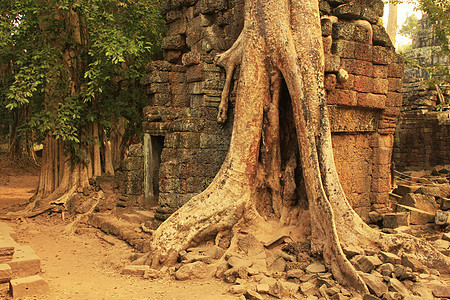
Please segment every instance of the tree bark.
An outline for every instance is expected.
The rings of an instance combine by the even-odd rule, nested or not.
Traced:
[[[237,64],[241,64],[237,95],[233,130],[228,154],[220,170],[211,184],[205,191],[194,197],[163,223],[154,233],[147,262],[154,267],[175,262],[179,252],[196,243],[227,230],[236,232],[241,228],[269,228],[265,219],[274,217],[280,222],[295,224],[291,213],[296,209],[288,204],[292,194],[288,181],[280,183],[283,169],[280,156],[280,122],[278,115],[280,89],[284,81],[287,88],[295,125],[298,150],[311,220],[311,251],[323,255],[325,262],[337,281],[346,286],[367,293],[368,289],[342,250],[342,246],[350,245],[363,249],[399,250],[400,243],[407,243],[418,252],[431,251],[430,247],[409,236],[384,235],[365,224],[348,203],[339,181],[334,161],[324,87],[324,58],[318,1],[282,0],[245,0],[245,24],[241,35],[230,49],[217,57],[217,63],[225,68],[227,77],[218,116],[219,121],[224,122],[229,87],[228,80]],[[434,251],[435,262],[441,263],[441,270],[448,272],[450,264],[446,257]],[[295,163],[295,156],[291,156],[287,163],[283,163],[285,174],[292,173]],[[271,211],[260,209],[271,205]],[[285,192],[281,193],[282,184]]]
[[[388,18],[386,31],[391,40],[393,45],[395,45],[397,29],[397,15],[398,7],[397,3],[389,2],[389,13]]]

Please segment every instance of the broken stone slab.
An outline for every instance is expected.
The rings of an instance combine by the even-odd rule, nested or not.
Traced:
[[[12,271],[11,267],[7,264],[0,264],[0,283],[10,282],[12,275]]]
[[[358,271],[363,271],[361,272],[369,273],[374,269],[377,267],[382,265],[384,263],[376,256],[357,255],[351,260],[354,265]]]
[[[408,296],[410,294],[408,290],[398,279],[394,278],[390,278],[389,281],[388,286],[389,290],[396,292],[397,292],[402,295],[402,298],[404,298]]]
[[[306,268],[306,272],[309,273],[324,273],[326,270],[325,266],[323,264],[319,263],[312,263]]]
[[[186,264],[180,267],[175,273],[175,278],[178,280],[199,279],[202,279],[208,277],[210,272],[209,271],[208,266],[204,263],[199,261],[188,264]]]
[[[311,296],[316,294],[317,289],[316,285],[310,282],[305,282],[301,284],[300,283],[299,289],[303,295],[304,294],[306,296]]]
[[[450,211],[441,211],[437,210],[435,214],[435,224],[442,226],[445,225],[450,225]]]
[[[383,282],[383,278],[379,276],[373,275],[375,274],[370,274],[362,272],[358,272],[358,273],[369,289],[370,291],[378,297],[382,297],[388,290],[388,289],[387,285]]]
[[[245,294],[243,293],[247,292],[247,287],[243,285],[239,284],[235,284],[237,285],[233,285],[229,288],[229,292],[233,294]]]
[[[395,269],[393,264],[391,263],[386,263],[382,265],[380,270],[381,274],[381,275],[391,277]]]
[[[440,205],[441,210],[446,211],[450,210],[450,198],[448,198],[442,197],[441,200],[441,207]]]
[[[416,186],[412,186],[401,184],[399,184],[393,191],[392,193],[399,195],[403,197],[410,193],[416,192],[415,191],[419,188]]]
[[[11,260],[14,254],[15,250],[15,244],[11,241],[9,241],[2,239],[0,241],[0,263],[3,263],[8,261]]]
[[[146,270],[145,271],[143,277],[145,279],[150,279],[150,280],[159,278],[163,276],[163,272],[155,269],[150,268]]]
[[[345,246],[344,248],[343,246],[343,251],[347,258],[348,259],[350,259],[357,255],[359,255],[363,253],[362,249],[357,248],[353,246]],[[382,218],[380,215],[380,220],[381,222]]]
[[[432,213],[415,208],[400,204],[397,204],[397,212],[408,212],[410,215],[410,223],[416,225],[422,225],[433,222],[435,217],[435,213],[434,212]]]
[[[248,268],[252,266],[253,264],[254,263],[250,260],[241,258],[237,256],[232,256],[228,258],[228,263],[231,267],[238,268],[245,267],[243,268]]]
[[[269,293],[271,295],[277,297],[281,299],[288,299],[292,297],[297,294],[300,288],[298,284],[281,280],[277,280],[275,284],[270,288]]]
[[[145,272],[151,268],[147,265],[129,265],[124,267],[121,273],[123,275],[140,276],[144,276]]]
[[[383,262],[388,263],[395,264],[399,264],[401,263],[401,259],[398,255],[388,252],[380,251],[381,259]]]
[[[295,278],[300,279],[304,274],[305,276],[305,272],[303,270],[299,269],[291,269],[293,270],[288,270],[286,275],[288,279],[289,278]]]
[[[386,228],[390,228],[392,229],[397,228],[401,226],[408,226],[410,225],[409,218],[409,213],[385,213],[383,217],[383,227]]]
[[[250,289],[248,289],[245,294],[246,299],[251,300],[264,300],[264,298],[257,292]]]
[[[434,296],[438,298],[450,298],[450,286],[446,285],[435,285],[431,290]]]
[[[435,200],[435,197],[431,195],[420,194],[414,193],[408,193],[407,195],[402,198],[399,202],[399,204],[404,205],[410,207],[412,207],[434,214],[435,212],[438,208],[438,206]]]
[[[442,240],[447,241],[449,241],[450,243],[450,233],[443,233]]]
[[[269,284],[258,284],[256,287],[256,291],[259,293],[267,293],[265,294],[269,293],[270,288]]]
[[[34,276],[30,276],[11,280],[10,283],[10,288],[14,299],[21,298],[29,297],[48,293],[50,289],[48,284],[41,276],[37,275],[32,275]]]

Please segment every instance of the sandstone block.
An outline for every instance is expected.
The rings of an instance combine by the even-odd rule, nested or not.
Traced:
[[[10,282],[12,274],[12,270],[10,266],[7,264],[0,264],[0,283]]]
[[[355,43],[350,41],[342,40],[335,40],[337,41],[333,41],[331,48],[331,53],[338,56],[338,57],[348,59],[354,59],[355,57]]]
[[[383,220],[383,227],[386,228],[391,228],[393,229],[402,226],[409,226],[409,214],[407,213],[388,213],[384,215]]]
[[[362,279],[366,284],[371,291],[378,297],[380,297],[388,291],[388,289],[387,285],[383,282],[383,278],[380,276],[378,276],[371,274],[360,272],[359,273],[359,274]]]
[[[15,250],[15,246],[13,242],[7,241],[3,239],[1,240],[0,241],[0,263],[8,261],[13,257]]]
[[[412,207],[430,213],[434,214],[436,211],[438,207],[435,200],[434,196],[414,193],[408,193],[407,195],[402,198],[399,202],[399,204],[406,206]]]
[[[373,26],[372,24],[373,34],[373,44],[376,45],[387,47],[392,47],[392,43],[384,27],[383,26],[374,24]]]
[[[49,285],[42,277],[38,275],[37,275],[16,279],[11,280],[10,284],[12,293],[14,299],[28,297],[32,296],[41,295],[49,292]]]
[[[410,223],[412,224],[419,225],[423,225],[428,223],[432,223],[434,221],[435,215],[434,213],[430,213],[413,207],[410,207],[399,204],[397,204],[397,212],[408,212],[410,215]]]
[[[392,62],[394,53],[394,51],[390,48],[379,46],[373,46],[373,63],[376,64],[384,65],[388,65]]]
[[[373,64],[370,62],[362,60],[344,58],[342,59],[341,60],[341,67],[345,69],[349,73],[357,75],[370,76],[372,76],[373,72]]]
[[[129,265],[125,267],[124,268],[122,271],[122,275],[141,276],[143,276],[148,269],[149,271],[150,267],[147,265]]]
[[[327,96],[327,104],[333,104],[351,106],[356,106],[357,104],[357,91],[338,89],[334,89],[336,90],[328,91]]]
[[[175,35],[173,36],[167,36],[164,38],[163,39],[161,43],[161,48],[165,50],[179,50],[183,48],[186,44],[185,38],[183,36],[179,35]]]
[[[30,276],[35,275],[40,272],[40,266],[41,261],[39,257],[38,257],[30,246],[18,246],[12,260],[7,263],[12,269],[12,277],[13,279],[21,277]]]
[[[338,72],[340,68],[340,58],[338,55],[326,54],[325,57],[325,72]]]
[[[372,108],[383,108],[385,107],[386,99],[386,95],[367,93],[359,93],[358,96],[358,105],[360,106]]]
[[[209,274],[207,266],[205,263],[199,261],[183,265],[175,274],[175,278],[178,280],[183,280],[199,278],[204,278],[208,276]]]
[[[380,253],[381,257],[381,260],[386,263],[394,264],[400,264],[401,262],[401,258],[398,256],[392,253],[388,252],[381,251]]]

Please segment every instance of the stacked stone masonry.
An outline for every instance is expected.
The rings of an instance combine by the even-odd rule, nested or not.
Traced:
[[[230,138],[237,80],[233,83],[227,124],[221,125],[216,120],[225,75],[224,71],[213,63],[215,55],[228,49],[237,38],[243,26],[244,14],[244,0],[163,0],[161,6],[167,25],[167,36],[163,39],[164,60],[151,63],[144,81],[148,94],[148,105],[145,110],[146,120],[143,127],[149,136],[164,136],[164,143],[159,174],[159,204],[174,207],[180,206],[194,195],[202,191],[212,180],[225,158]],[[402,87],[403,65],[401,58],[395,55],[391,42],[384,29],[378,22],[384,12],[382,0],[356,1],[320,1],[323,41],[326,58],[325,68],[325,83],[332,128],[335,158],[341,180],[350,201],[360,215],[366,216],[373,204],[383,204],[387,201],[390,188],[390,166],[394,131],[402,100]],[[234,75],[237,79],[240,70],[236,70]]]

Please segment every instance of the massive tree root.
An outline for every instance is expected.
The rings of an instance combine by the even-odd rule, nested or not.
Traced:
[[[360,248],[381,249],[400,253],[406,244],[409,251],[414,250],[422,261],[429,262],[435,267],[440,265],[440,270],[448,272],[450,265],[448,259],[425,243],[407,235],[385,235],[371,228],[363,222],[350,206],[341,187],[334,163],[323,81],[324,59],[318,5],[317,0],[308,1],[292,0],[247,0],[245,4],[245,23],[243,31],[233,47],[219,57],[218,62],[228,73],[218,117],[219,121],[225,121],[228,95],[233,70],[237,64],[241,63],[234,124],[229,152],[221,169],[210,186],[202,193],[190,200],[156,230],[152,241],[149,262],[154,267],[175,262],[178,252],[207,237],[243,224],[265,224],[259,213],[263,201],[272,205],[272,215],[282,221],[288,221],[289,208],[285,201],[292,196],[287,187],[281,192],[282,165],[280,155],[280,121],[278,115],[281,88],[283,78],[287,88],[292,108],[301,165],[311,219],[311,235],[312,251],[321,254],[337,281],[346,286],[353,287],[362,292],[368,292],[367,287],[343,252],[342,247],[351,245]],[[286,175],[290,167],[288,163],[284,168]]]

